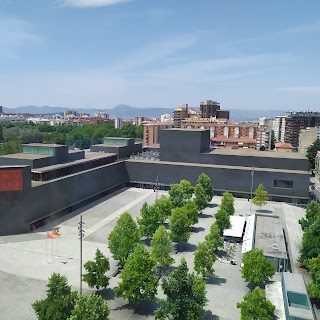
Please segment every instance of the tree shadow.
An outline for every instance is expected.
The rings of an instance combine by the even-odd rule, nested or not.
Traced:
[[[136,306],[132,303],[130,301],[129,303],[119,306],[114,309],[115,311],[119,310],[123,310],[125,309],[130,310],[134,310]]]
[[[151,301],[144,300],[142,301],[138,305],[134,306],[134,313],[137,314],[144,316],[150,316],[154,315],[155,310],[159,307],[159,304],[157,303],[157,299],[155,299]]]
[[[163,224],[166,229],[169,229],[169,223],[168,222],[164,222]]]
[[[151,238],[145,238],[140,241],[145,245],[149,247],[151,246]]]
[[[219,285],[224,284],[228,281],[224,278],[221,278],[217,276],[213,275],[211,275],[207,277],[206,282],[208,284],[214,285],[218,285],[221,286]]]
[[[196,233],[197,233],[201,232],[205,230],[205,228],[201,227],[191,227],[191,232]]]
[[[263,213],[271,214],[274,212],[272,210],[260,209],[255,211],[258,211],[256,212]]]
[[[115,298],[115,293],[113,289],[109,288],[106,289],[98,290],[97,293],[99,295],[105,300],[114,300]]]
[[[203,320],[218,320],[221,318],[218,316],[213,314],[211,310],[206,310],[205,309],[204,314]]]
[[[209,203],[207,206],[207,207],[212,208],[218,207],[218,204],[213,203]]]
[[[214,216],[206,214],[205,213],[201,213],[197,216],[200,218],[211,218]]]
[[[180,243],[176,245],[177,250],[177,254],[179,252],[195,252],[197,250],[197,246],[196,245],[185,242],[186,243]]]
[[[265,284],[262,283],[260,284],[247,283],[246,287],[251,291],[252,291],[257,287],[258,287],[264,290],[265,288]]]
[[[219,258],[222,258],[226,256],[227,254],[227,252],[225,250],[221,249],[219,250],[216,251],[216,252]]]
[[[163,267],[162,270],[162,276],[168,276],[171,272],[177,268],[176,266],[170,266],[166,267]]]

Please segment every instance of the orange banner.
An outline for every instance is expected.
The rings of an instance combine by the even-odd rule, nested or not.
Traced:
[[[21,169],[9,170],[5,169],[7,170],[0,170],[0,191],[19,191],[23,190],[23,174]]]

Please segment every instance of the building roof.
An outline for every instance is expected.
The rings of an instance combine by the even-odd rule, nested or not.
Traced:
[[[12,154],[4,155],[0,156],[0,158],[17,159],[34,160],[46,158],[50,158],[54,156],[52,155],[35,154],[23,153],[14,153],[16,154]]]
[[[214,149],[210,152],[211,154],[224,155],[247,156],[260,157],[280,158],[299,159],[306,159],[306,158],[303,154],[299,153],[292,152],[290,153],[279,153],[272,151],[260,151],[256,150],[230,149]]]
[[[260,215],[256,214],[256,229],[254,242],[255,244],[255,248],[261,249],[265,256],[272,257],[288,259],[287,254],[283,230],[280,218],[276,216],[264,215]]]
[[[246,227],[243,239],[242,250],[242,254],[243,254],[253,249],[254,241],[255,220],[255,214],[248,216],[247,219]]]
[[[223,235],[223,236],[228,237],[238,238],[242,238],[244,226],[245,224],[245,217],[239,216],[230,216],[230,221],[231,225],[229,229],[224,230]]]
[[[275,148],[277,149],[281,148],[282,149],[295,149],[290,143],[278,142],[279,143],[275,143]]]
[[[53,148],[66,147],[66,145],[53,144],[37,143],[31,143],[27,144],[22,144],[22,146],[37,147],[42,147]]]

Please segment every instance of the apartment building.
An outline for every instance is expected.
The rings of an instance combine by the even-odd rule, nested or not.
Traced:
[[[184,104],[174,109],[173,114],[173,121],[176,128],[181,128],[181,124],[182,120],[188,118],[188,104]]]
[[[159,147],[160,145],[160,131],[163,129],[175,128],[175,124],[172,122],[149,122],[151,123],[144,124],[143,145],[143,146],[147,146],[152,147],[150,146]]]

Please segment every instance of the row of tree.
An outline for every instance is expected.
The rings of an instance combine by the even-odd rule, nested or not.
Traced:
[[[120,129],[116,129],[112,124],[82,125],[83,126],[71,125],[66,125],[54,126],[39,124],[37,125],[25,123],[17,123],[5,122],[0,125],[0,142],[4,143],[0,147],[0,155],[20,152],[20,143],[40,143],[65,144],[83,149],[88,148],[93,144],[101,143],[102,138],[106,136],[132,138],[139,139],[143,139],[143,126],[137,126],[130,124],[124,126]]]
[[[301,218],[299,222],[303,231],[302,244],[300,252],[300,256],[299,260],[309,271],[314,282],[307,284],[308,291],[311,297],[315,299],[320,299],[320,204],[313,200],[308,204],[305,217]]]

